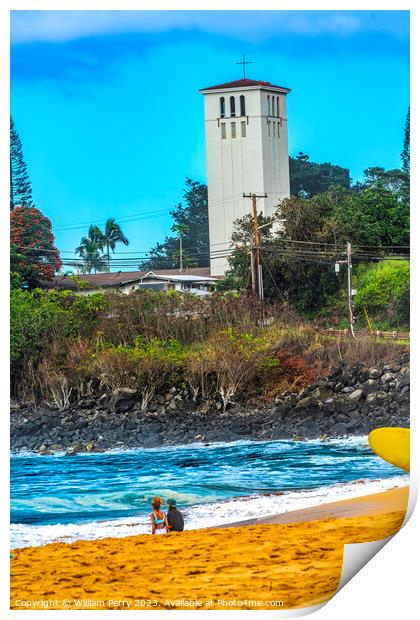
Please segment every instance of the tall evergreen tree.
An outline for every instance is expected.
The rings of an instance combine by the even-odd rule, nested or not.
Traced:
[[[177,236],[167,236],[164,241],[155,245],[149,253],[149,258],[141,262],[139,269],[179,268],[180,264],[179,237],[180,226],[184,232],[182,236],[183,256],[183,267],[189,267],[196,266],[201,267],[208,266],[210,262],[209,229],[208,218],[208,204],[207,185],[187,178],[183,194],[183,199],[170,213],[173,220],[172,232],[178,232]]]
[[[345,189],[349,189],[351,181],[349,169],[329,163],[318,163],[310,161],[309,156],[300,151],[296,157],[289,157],[290,185],[290,189],[291,195],[309,198],[313,196],[327,191],[334,186],[339,186]]]
[[[24,160],[21,140],[16,130],[12,117],[10,117],[10,211],[19,206],[28,207],[34,207],[32,195],[32,191],[26,164]]]
[[[404,131],[404,135],[403,150],[401,154],[402,168],[405,173],[409,175],[410,173],[410,108],[409,106],[407,113],[405,126]]]

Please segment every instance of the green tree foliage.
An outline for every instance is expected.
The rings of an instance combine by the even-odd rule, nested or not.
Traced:
[[[100,271],[109,271],[107,256],[102,254],[102,252],[104,245],[104,239],[103,234],[99,227],[91,225],[89,228],[87,237],[82,237],[79,246],[75,249],[75,253],[81,257],[84,263],[82,269],[82,273],[88,273]]]
[[[26,164],[24,160],[21,140],[15,127],[12,117],[10,117],[10,211],[19,206],[30,207],[34,206],[32,195],[32,191]]]
[[[346,238],[353,243],[372,247],[409,245],[409,206],[400,200],[398,194],[384,188],[380,184],[366,188],[360,192],[347,194],[338,205],[335,211],[335,216],[341,223],[344,229]]]
[[[183,237],[183,258],[184,266],[191,266],[196,265],[200,267],[209,265],[209,240],[208,207],[207,186],[191,179],[187,178],[182,201],[172,210],[170,214],[174,222],[174,227],[185,227]],[[149,253],[150,259],[141,262],[139,269],[179,268],[179,235],[176,236],[167,236],[163,243],[158,243]]]
[[[108,266],[108,270],[110,270],[110,251],[115,252],[116,244],[121,243],[126,246],[130,245],[129,244],[129,240],[124,234],[120,226],[113,217],[106,221],[104,231],[102,238],[103,242],[103,246],[106,250],[107,262]]]
[[[297,310],[308,312],[319,308],[328,298],[339,290],[340,283],[334,273],[334,262],[333,257],[334,245],[339,246],[343,244],[345,239],[345,228],[335,216],[335,211],[343,198],[344,192],[337,191],[321,194],[310,199],[294,196],[283,201],[277,216],[281,221],[281,226],[273,233],[271,227],[263,225],[269,221],[259,216],[261,238],[263,275],[265,296],[270,299],[278,299],[291,302]],[[250,286],[250,264],[247,247],[253,244],[252,219],[248,217],[237,221],[233,237],[241,242],[230,258],[230,269],[225,278],[219,284],[220,288],[229,288],[235,274],[241,278],[233,288],[240,289]],[[327,247],[330,254],[330,259],[312,256],[314,251],[324,251]],[[315,247],[307,247],[303,244],[295,245],[294,240],[318,243]],[[334,256],[342,258],[339,248]]]
[[[377,328],[406,328],[409,324],[409,316],[410,266],[408,261],[389,260],[374,264],[359,265],[356,271],[355,284],[357,288],[357,294],[355,298],[356,308],[361,316],[366,311],[370,317],[374,318]]]
[[[292,197],[283,201],[279,214],[283,224],[263,254],[263,266],[265,289],[268,296],[289,301],[298,311],[311,313],[323,307],[332,296],[336,295],[340,288],[341,282],[334,272],[335,260],[343,259],[342,250],[346,237],[345,227],[337,216],[337,210],[344,199],[346,193],[339,191],[330,191],[310,198]],[[303,243],[297,244],[293,241],[310,242],[310,246]]]
[[[75,253],[81,257],[84,262],[82,273],[88,273],[102,271],[110,271],[110,251],[114,252],[117,244],[121,243],[125,245],[129,245],[129,240],[124,234],[120,226],[113,217],[105,222],[104,232],[99,226],[90,225],[87,237],[82,237],[80,244],[75,250]],[[102,254],[105,248],[106,253]]]
[[[235,250],[231,256],[229,262],[229,268],[224,277],[216,283],[217,290],[244,290],[251,285],[250,259],[249,247],[254,244],[254,225],[252,216],[249,214],[235,221],[232,236],[232,245]],[[264,217],[260,212],[257,217],[258,225],[260,229],[260,240],[262,244],[266,244],[270,242],[270,237],[272,228],[271,218]]]
[[[408,174],[402,170],[398,169],[387,170],[382,167],[372,167],[364,170],[364,180],[354,185],[353,190],[356,193],[368,188],[376,188],[390,192],[398,201],[409,205],[409,185],[410,179]]]
[[[10,328],[11,332],[10,351],[12,370],[12,380],[15,384],[21,379],[23,374],[35,369],[37,364],[42,357],[48,354],[54,341],[60,341],[63,347],[66,338],[84,337],[91,334],[104,307],[104,297],[101,293],[85,296],[77,296],[69,292],[48,291],[39,289],[28,291],[15,287],[11,291],[10,316]]]
[[[294,158],[289,156],[290,188],[291,195],[305,197],[309,198],[317,194],[325,192],[334,186],[339,186],[349,190],[350,186],[350,173],[348,169],[329,163],[321,163],[311,162],[308,155],[301,152]]]
[[[371,168],[366,171],[366,177],[363,184],[349,190],[337,187],[312,197],[296,196],[284,200],[278,210],[275,218],[281,222],[274,230],[273,234],[262,240],[263,271],[265,296],[269,298],[287,300],[299,311],[312,314],[333,303],[338,302],[345,285],[343,272],[337,277],[334,272],[334,262],[345,259],[345,245],[347,241],[351,242],[359,253],[378,257],[403,254],[407,252],[398,246],[409,245],[409,207],[404,198],[404,185],[401,180],[402,171],[386,171],[381,168]],[[241,242],[230,258],[230,269],[218,286],[224,288],[244,289],[250,286],[249,256],[246,250],[253,244],[251,218],[237,221],[233,239]]]
[[[401,156],[402,164],[402,169],[408,176],[410,173],[410,107],[408,109],[404,131],[404,135],[403,148]]]

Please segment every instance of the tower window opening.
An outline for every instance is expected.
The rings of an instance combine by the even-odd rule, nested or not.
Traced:
[[[276,105],[277,105],[276,109],[277,115],[277,117],[280,117],[280,99],[281,98],[277,97]]]
[[[233,122],[231,124],[231,136],[232,138],[236,138],[236,124],[237,123]]]
[[[268,121],[268,135],[270,138],[271,134],[271,121]]]
[[[241,135],[242,137],[246,137],[246,121],[241,121]]]
[[[230,114],[233,118],[236,115],[235,110],[235,98],[236,97],[232,96],[230,98]]]
[[[282,123],[278,122],[278,138],[280,138],[280,132],[281,124]]]
[[[245,97],[246,96],[242,95],[240,97],[240,114],[241,116],[245,116],[246,115],[245,104]]]
[[[267,95],[267,113],[269,117],[270,115],[270,97],[271,96]]]
[[[226,123],[221,123],[221,137],[222,139],[226,139]]]
[[[225,117],[225,99],[226,98],[222,97],[220,99],[220,117],[223,118]]]
[[[275,116],[275,98],[276,97],[272,96],[272,116]]]

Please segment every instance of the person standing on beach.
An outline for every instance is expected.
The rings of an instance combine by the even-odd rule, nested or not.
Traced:
[[[167,500],[167,506],[168,510],[166,520],[169,533],[170,532],[180,532],[184,530],[184,521],[182,513],[178,510],[176,504],[176,500],[171,498]]]
[[[162,498],[155,496],[152,501],[152,507],[153,511],[151,514],[152,534],[166,534],[168,531],[167,526],[166,515],[161,509],[163,502]]]

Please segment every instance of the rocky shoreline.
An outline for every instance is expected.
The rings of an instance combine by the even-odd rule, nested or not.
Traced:
[[[220,403],[195,403],[186,389],[174,387],[151,402],[146,411],[142,411],[136,391],[124,388],[110,393],[100,392],[92,396],[81,398],[63,412],[45,402],[40,404],[16,403],[11,406],[11,450],[31,450],[46,454],[64,449],[70,456],[78,452],[105,451],[114,448],[155,447],[199,442],[206,443],[223,441],[293,439],[298,440],[356,435],[365,435],[375,428],[382,426],[409,426],[410,367],[409,354],[405,353],[393,364],[368,369],[360,365],[341,365],[327,377],[322,377],[302,392],[280,395],[271,403],[242,404],[223,411]]]

